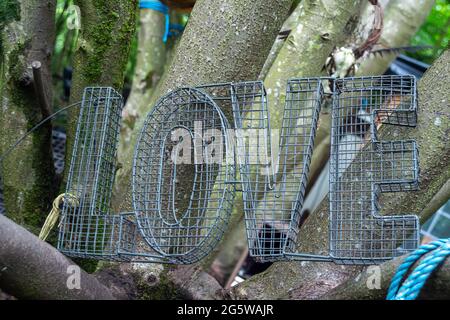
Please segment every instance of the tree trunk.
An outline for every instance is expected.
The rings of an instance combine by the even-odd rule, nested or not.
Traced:
[[[304,0],[297,7],[283,25],[283,29],[288,28],[292,29],[281,48],[277,48],[280,44],[280,39],[276,41],[266,62],[260,76],[266,74],[264,82],[269,103],[270,123],[272,129],[280,129],[284,107],[286,86],[288,80],[292,78],[310,76],[319,76],[324,74],[324,67],[326,59],[331,53],[334,47],[341,45],[346,39],[347,35],[352,32],[357,23],[362,1],[346,0],[329,1],[325,2],[313,0]],[[247,239],[244,231],[243,220],[243,206],[242,197],[236,197],[234,207],[235,223],[230,225],[230,229],[235,226],[238,230],[225,234],[223,245],[216,250],[221,252],[218,260],[214,263],[215,274],[219,268],[225,277],[229,276],[240,256],[241,248],[245,248]],[[326,146],[331,123],[328,108],[324,108],[321,115],[321,119],[316,138],[316,146]],[[310,171],[310,176],[317,176],[321,169],[323,162],[317,159],[317,153]],[[322,158],[328,159],[329,148],[320,148],[324,151]],[[277,55],[273,58],[273,52],[279,51]]]
[[[379,131],[379,140],[388,140],[395,136],[395,140],[410,139],[415,139],[419,147],[419,160],[421,168],[420,181],[421,191],[415,192],[388,194],[381,194],[380,203],[383,212],[413,213],[418,214],[422,222],[432,213],[427,208],[430,201],[441,202],[433,204],[435,208],[448,198],[444,196],[435,197],[436,194],[444,193],[449,188],[443,188],[450,178],[450,146],[448,136],[450,121],[448,110],[450,74],[450,50],[446,50],[426,73],[419,83],[419,97],[418,126],[413,129],[404,127],[383,125]],[[235,288],[235,293],[240,297],[259,299],[277,298],[284,297],[306,299],[318,298],[360,272],[363,268],[356,266],[342,266],[331,263],[297,262],[282,262],[273,264],[266,272],[257,275]],[[299,234],[298,251],[307,253],[326,254],[328,250],[328,224],[329,202],[327,196],[318,208],[305,223]]]
[[[280,33],[273,44],[268,56],[259,75],[258,79],[263,81],[266,77],[276,58],[286,40],[284,34],[290,34],[291,30],[294,29],[299,22],[301,10],[295,10],[289,15],[289,16],[284,23],[280,31]]]
[[[52,85],[50,67],[51,59],[54,43],[54,29],[55,1],[39,1],[9,0],[1,4],[0,26],[2,30],[0,38],[0,91],[2,98],[2,109],[0,115],[0,153],[4,153],[17,140],[36,124],[50,113],[50,106],[52,99]],[[47,123],[29,137],[6,157],[1,165],[5,205],[8,216],[16,222],[25,225],[35,232],[45,218],[54,196],[55,190],[55,173],[51,148],[51,124]],[[43,87],[43,91],[39,96],[34,89],[35,85],[31,65],[33,61],[38,61],[42,64],[40,70]]]
[[[281,124],[284,107],[287,79],[299,77],[320,76],[324,74],[325,61],[335,47],[343,43],[356,26],[358,21],[362,0],[337,0],[331,1],[303,0],[294,11],[300,11],[298,24],[291,32],[272,65],[264,81],[268,97],[272,128],[281,128]]]
[[[134,146],[130,144],[131,135],[137,118],[145,117],[147,112],[150,108],[148,104],[153,91],[160,79],[163,73],[166,59],[166,49],[163,41],[163,37],[165,30],[165,15],[158,11],[147,9],[140,9],[140,26],[139,31],[137,60],[133,79],[131,92],[123,111],[121,133],[118,150],[119,162],[122,162],[121,156],[132,152]]]
[[[193,86],[208,83],[249,80],[255,79],[258,75],[273,42],[285,18],[291,4],[292,0],[258,2],[247,0],[208,1],[202,0],[196,3],[172,62],[169,68],[159,83],[149,103],[152,106],[160,96],[180,86]],[[129,185],[133,154],[129,151],[123,164],[123,168],[118,171],[114,199],[115,206],[127,210],[132,209]],[[136,122],[136,126],[130,144],[135,145],[136,139],[145,118],[145,116]],[[124,199],[126,203],[121,204]]]
[[[121,92],[124,80],[124,73],[128,60],[131,43],[135,30],[136,24],[137,0],[118,0],[114,1],[98,0],[75,0],[75,4],[80,7],[81,15],[81,28],[78,39],[77,48],[74,57],[74,70],[70,101],[73,103],[81,100],[85,86],[110,86]],[[69,111],[66,148],[67,161],[66,169],[68,169],[74,141],[76,125],[79,110],[73,109]],[[65,177],[69,171],[65,170]]]

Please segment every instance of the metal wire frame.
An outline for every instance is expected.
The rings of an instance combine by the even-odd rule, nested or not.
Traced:
[[[169,263],[193,263],[206,256],[215,246],[225,232],[231,211],[235,185],[229,182],[235,180],[233,164],[228,163],[226,159],[231,150],[227,133],[230,125],[221,110],[211,98],[201,90],[193,88],[181,88],[172,92],[160,100],[148,117],[141,132],[134,158],[132,192],[137,225],[144,239],[160,258],[166,258]]]
[[[332,114],[332,131],[330,173],[330,255],[337,263],[368,264],[379,263],[414,250],[419,245],[419,222],[416,215],[389,216],[380,214],[379,197],[381,192],[404,192],[418,189],[418,177],[419,173],[418,150],[415,141],[378,141],[377,128],[381,123],[394,125],[415,126],[417,121],[417,102],[416,81],[413,76],[379,76],[339,79],[335,81],[335,96]]]
[[[419,169],[417,147],[414,141],[377,141],[377,127],[382,123],[394,125],[415,126],[417,121],[416,81],[412,76],[383,76],[341,79],[319,78],[293,79],[288,82],[285,107],[280,142],[280,152],[274,151],[268,139],[263,142],[246,144],[243,137],[236,136],[237,154],[244,192],[244,201],[246,213],[246,225],[250,255],[260,261],[297,260],[326,261],[347,264],[369,264],[382,262],[415,249],[418,245],[419,225],[417,217],[413,215],[393,216],[381,216],[378,199],[381,192],[396,192],[417,190]],[[300,216],[320,109],[324,95],[324,82],[331,83],[331,94],[333,102],[332,119],[332,143],[330,173],[329,255],[297,252],[297,246]],[[268,129],[272,135],[265,97],[255,107],[244,93],[245,102],[240,102],[237,91],[235,109],[236,127]],[[276,170],[268,173],[267,158]],[[250,89],[244,88],[246,94]]]
[[[339,263],[371,263],[385,261],[417,246],[418,224],[416,216],[379,217],[378,199],[380,192],[417,190],[418,163],[417,148],[414,141],[377,141],[377,127],[379,123],[414,126],[417,118],[415,80],[411,77],[372,77],[334,80],[327,78],[292,79],[288,83],[281,133],[271,128],[266,95],[262,82],[225,83],[178,89],[161,98],[146,120],[135,151],[132,183],[134,212],[115,214],[109,213],[109,203],[115,170],[115,154],[122,105],[120,95],[108,88],[88,88],[84,94],[67,188],[68,197],[64,203],[58,248],[68,255],[101,259],[185,264],[198,261],[211,251],[225,232],[234,199],[237,168],[242,182],[246,227],[250,254],[261,261],[292,260],[332,261]],[[330,255],[323,255],[297,252],[300,216],[321,105],[324,99],[324,81],[332,83],[333,115],[330,175]],[[234,124],[234,132],[229,133],[229,122]],[[366,136],[370,143],[364,147]]]
[[[235,94],[234,115],[237,128],[246,128],[236,134],[236,152],[242,181],[246,228],[250,255],[260,261],[277,261],[295,258],[300,219],[300,212],[306,187],[317,124],[324,90],[320,78],[290,79],[287,85],[286,102],[280,135],[276,129],[271,128],[266,96],[262,83],[257,82],[238,84],[234,85]],[[314,260],[324,258],[306,254],[306,258]]]
[[[110,214],[110,202],[116,166],[116,157],[118,137],[123,103],[121,95],[112,88],[100,87],[85,88],[81,105],[67,183],[59,230],[58,243],[58,249],[65,254],[76,257],[89,257],[101,259],[112,259],[122,260],[117,257],[117,247],[119,238],[120,216]]]
[[[147,118],[137,144],[134,158],[132,191],[134,212],[115,214],[108,212],[115,170],[115,161],[122,100],[118,93],[108,88],[87,88],[84,94],[78,124],[60,227],[58,248],[67,255],[108,260],[174,263],[184,264],[196,262],[209,253],[222,236],[228,222],[234,194],[235,168],[224,160],[231,151],[227,135],[228,121],[216,104],[208,95],[198,89],[184,88],[176,90],[161,98]],[[183,138],[187,144],[183,145]]]

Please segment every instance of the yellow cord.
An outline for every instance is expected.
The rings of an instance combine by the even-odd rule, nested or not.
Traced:
[[[61,203],[65,200],[70,201],[70,205],[78,205],[78,201],[75,196],[67,193],[63,193],[56,198],[53,202],[52,209],[47,217],[39,235],[39,239],[45,241],[53,228],[57,222],[59,218],[61,210]]]

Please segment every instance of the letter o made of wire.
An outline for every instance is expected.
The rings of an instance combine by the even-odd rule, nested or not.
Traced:
[[[138,140],[134,156],[132,183],[133,204],[138,228],[144,239],[152,249],[169,263],[187,264],[196,262],[208,255],[222,237],[228,223],[231,211],[235,188],[233,184],[235,178],[234,163],[228,161],[232,149],[227,134],[229,127],[228,121],[221,110],[209,96],[200,90],[191,88],[180,88],[162,97],[148,115]]]

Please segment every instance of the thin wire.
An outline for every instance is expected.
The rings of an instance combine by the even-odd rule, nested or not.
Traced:
[[[6,157],[26,138],[32,133],[35,131],[45,123],[50,120],[52,119],[64,111],[68,109],[81,104],[81,102],[76,102],[61,109],[42,120],[36,125],[26,133],[10,147],[7,150],[0,158],[0,165]]]

